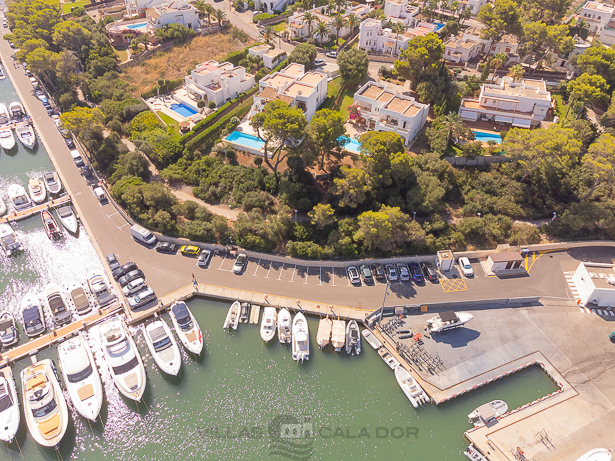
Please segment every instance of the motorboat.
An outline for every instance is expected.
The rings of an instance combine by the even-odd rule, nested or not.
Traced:
[[[66,389],[75,408],[80,415],[91,421],[95,421],[100,413],[103,401],[103,389],[101,379],[90,348],[80,331],[76,336],[58,345],[58,360]]]
[[[382,344],[378,339],[370,330],[366,329],[362,330],[362,334],[365,339],[370,345],[373,349],[378,350],[384,346]]]
[[[28,188],[30,196],[32,200],[35,204],[40,204],[44,202],[46,198],[47,193],[44,184],[42,180],[38,178],[30,178],[28,184]]]
[[[49,239],[54,240],[62,237],[63,234],[55,219],[51,213],[47,210],[42,210],[40,214],[44,229]]]
[[[46,303],[52,315],[55,326],[60,326],[69,323],[72,319],[72,314],[65,299],[61,289],[57,284],[49,284],[45,287],[44,294]]]
[[[118,316],[113,316],[102,323],[100,327],[101,336],[105,358],[108,365],[115,384],[119,391],[126,397],[135,401],[139,401],[142,397],[146,386],[146,374],[141,357],[132,337],[129,332],[123,320]]]
[[[171,306],[170,313],[170,317],[175,328],[175,332],[183,345],[189,351],[197,355],[198,355],[202,352],[204,343],[200,327],[196,319],[191,312],[185,302],[181,301],[175,303]]]
[[[346,322],[338,319],[339,320],[333,320],[331,339],[332,346],[334,347],[336,352],[340,352],[345,344],[346,336],[345,338],[346,330]]]
[[[51,194],[57,194],[62,190],[62,186],[57,173],[55,171],[49,172],[44,173],[43,177],[47,190]]]
[[[51,359],[45,359],[33,364],[21,371],[22,393],[25,419],[30,433],[34,440],[43,447],[57,447],[65,434],[68,424],[69,415],[67,405],[55,372],[55,367]]]
[[[5,203],[1,196],[0,199],[0,216],[4,215],[7,211],[7,208]]]
[[[45,316],[44,318],[42,303],[36,295],[29,293],[23,298],[20,310],[23,322],[25,334],[29,337],[34,337],[46,331]]]
[[[596,448],[598,449],[593,449],[586,453],[575,461],[611,461],[612,459],[613,450],[601,448]]]
[[[6,223],[0,223],[0,250],[1,248],[8,257],[16,253],[24,250],[23,246],[18,240],[10,224],[5,222]]]
[[[15,324],[15,320],[13,316],[10,312],[6,311],[0,314],[0,340],[2,345],[5,349],[17,343],[18,341],[18,332]]]
[[[416,408],[423,403],[427,403],[431,400],[429,398],[422,388],[405,368],[399,365],[395,369],[395,376],[398,383],[404,393],[411,403]]]
[[[316,341],[318,345],[321,350],[325,348],[329,344],[331,336],[332,328],[333,323],[331,319],[327,318],[321,318],[319,321],[319,325],[318,327]]]
[[[22,125],[15,127],[15,132],[20,142],[26,147],[31,149],[35,146],[36,142],[36,138],[35,133],[31,125],[25,124],[27,125]]]
[[[469,445],[466,449],[463,454],[469,459],[473,461],[488,461],[488,459],[479,452],[473,445]]]
[[[268,342],[274,338],[276,330],[277,318],[277,311],[275,307],[265,307],[261,323],[260,332],[261,337],[263,341]]]
[[[0,440],[9,443],[13,441],[19,428],[20,420],[20,412],[15,383],[11,367],[7,366],[0,369]]]
[[[9,123],[10,121],[10,116],[7,107],[4,103],[0,103],[0,125],[4,125]]]
[[[58,208],[57,211],[59,219],[63,226],[71,233],[76,234],[79,226],[78,222],[77,217],[70,205],[65,205]]]
[[[18,121],[22,119],[26,116],[26,113],[23,105],[18,101],[14,101],[9,104],[8,109],[9,114],[11,119],[14,120]]]
[[[24,187],[18,184],[11,184],[8,188],[8,194],[11,201],[16,211],[20,211],[31,206],[31,202],[28,196]]]
[[[5,128],[0,130],[0,146],[7,151],[8,151],[14,148],[16,143],[15,138],[11,129],[12,128]]]
[[[106,277],[102,271],[98,270],[92,270],[87,275],[87,280],[90,291],[91,291],[100,307],[103,307],[111,303],[115,300],[115,296],[112,291]]]
[[[475,427],[479,427],[494,421],[499,417],[507,413],[508,411],[508,407],[507,403],[501,400],[495,400],[482,405],[469,414],[468,415],[469,422],[473,422]]]
[[[240,319],[240,323],[248,323],[249,317],[250,306],[249,303],[245,302],[241,304]]]
[[[473,315],[466,312],[445,311],[427,321],[427,326],[430,333],[439,333],[456,328],[460,327],[473,319]]]
[[[230,307],[224,322],[223,328],[226,329],[233,328],[231,329],[237,330],[239,320],[240,312],[241,307],[239,301],[235,301]]]
[[[159,319],[146,325],[144,334],[146,342],[151,354],[159,368],[164,372],[173,376],[177,376],[180,370],[181,364],[181,358],[178,346],[167,324],[163,320]]]
[[[395,370],[397,366],[401,365],[400,364],[390,353],[385,347],[383,347],[378,350],[378,353],[386,364],[393,370]]]
[[[80,315],[88,313],[92,310],[92,305],[85,290],[85,289],[81,283],[73,283],[68,290],[69,294],[68,298],[72,303],[75,309],[76,313]]]
[[[278,331],[278,339],[281,344],[287,344],[291,343],[292,335],[292,317],[290,313],[287,308],[282,308],[278,313],[277,325]]]
[[[351,320],[348,324],[346,330],[346,350],[347,354],[360,354],[361,350],[361,338],[359,326],[355,320]]]
[[[309,360],[309,328],[305,317],[301,311],[295,315],[292,326],[292,358],[298,362],[302,362],[305,360]]]

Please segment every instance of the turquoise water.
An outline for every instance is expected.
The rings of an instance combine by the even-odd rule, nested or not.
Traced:
[[[439,23],[435,23],[436,25],[436,32],[437,32],[445,26],[445,24]]]
[[[137,23],[129,25],[126,26],[126,28],[133,30],[139,30],[144,32],[147,28],[147,22],[142,22],[144,23]]]
[[[495,134],[481,131],[473,130],[472,130],[475,135],[476,142],[477,141],[486,142],[490,141],[494,141],[498,144],[501,144],[502,140],[502,139],[499,134]]]
[[[361,145],[359,141],[355,139],[348,137],[344,136],[341,136],[337,138],[338,143],[339,142],[343,141],[344,139],[347,140],[346,144],[344,145],[344,149],[354,153],[359,154]]]
[[[182,116],[188,118],[197,113],[197,111],[182,103],[171,104],[170,109]]]
[[[264,146],[265,142],[255,136],[245,133],[237,131],[234,131],[226,137],[225,140],[242,146],[248,147],[252,149],[260,151]]]

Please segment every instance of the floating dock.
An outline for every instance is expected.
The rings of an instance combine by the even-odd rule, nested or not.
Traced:
[[[257,324],[259,323],[260,311],[261,306],[258,304],[251,304],[251,307],[249,321],[250,324]]]
[[[71,196],[66,194],[58,198],[50,200],[42,204],[30,207],[20,211],[16,211],[4,217],[0,218],[0,223],[8,223],[28,218],[39,213],[44,210],[47,210],[55,208],[65,204],[71,202]]]

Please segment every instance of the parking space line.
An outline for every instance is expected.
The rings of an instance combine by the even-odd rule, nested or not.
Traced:
[[[346,269],[347,276],[348,280],[348,286],[352,286],[351,281],[350,283],[350,278],[348,274],[348,270]]]
[[[111,214],[112,215],[106,214],[109,220],[110,219],[111,219],[112,216],[119,214],[119,213],[117,210],[116,212]]]
[[[259,267],[259,265],[261,261],[261,260],[260,258],[256,266],[255,271],[253,275],[254,276],[258,275],[257,274],[257,271]]]
[[[280,274],[277,280],[281,280],[281,279],[283,272],[285,263],[284,262],[280,270]]]
[[[126,223],[121,226],[116,226],[121,232],[122,228],[130,224],[128,223]]]
[[[225,262],[226,256],[226,252],[221,263],[218,269],[221,270],[222,270],[223,263]]]
[[[293,269],[293,272],[291,277],[290,282],[294,282],[294,277],[296,270],[296,264]]]
[[[319,285],[323,285],[322,280],[322,265],[320,268],[320,272]]]
[[[336,286],[335,281],[335,269],[336,268],[332,267],[332,286]]]
[[[305,279],[304,284],[307,284],[308,283],[309,267],[310,266],[307,266],[305,275]]]
[[[269,268],[267,272],[267,275],[263,278],[269,278],[269,275],[271,268],[273,262],[271,261],[270,260]]]

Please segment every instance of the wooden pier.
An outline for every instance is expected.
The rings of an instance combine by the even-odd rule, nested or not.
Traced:
[[[16,211],[6,216],[0,218],[0,223],[9,223],[13,221],[17,221],[31,217],[31,216],[39,214],[41,211],[46,210],[52,209],[71,202],[71,196],[66,194],[58,198],[50,200],[42,204],[33,206],[20,211]]]

